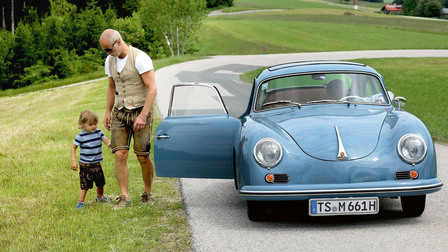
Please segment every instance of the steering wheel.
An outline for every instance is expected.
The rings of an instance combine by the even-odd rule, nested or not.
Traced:
[[[363,102],[367,102],[368,101],[364,98],[359,96],[353,95],[351,96],[346,96],[341,98],[340,101],[350,101],[357,102],[355,101],[361,102],[359,101]]]

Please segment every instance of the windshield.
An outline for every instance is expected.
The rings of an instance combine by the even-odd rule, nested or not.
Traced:
[[[255,107],[256,111],[273,109],[275,108],[310,105],[326,103],[368,104],[373,104],[380,105],[389,103],[382,85],[378,78],[369,74],[361,73],[320,73],[318,74],[312,74],[293,76],[288,76],[270,80],[261,84],[258,89]]]

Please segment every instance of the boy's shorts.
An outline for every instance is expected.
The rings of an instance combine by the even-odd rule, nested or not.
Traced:
[[[96,186],[96,187],[101,188],[102,186],[103,188],[106,183],[103,171],[100,163],[85,164],[80,162],[80,170],[79,172],[81,189],[85,190],[94,188],[93,187],[93,182],[95,182]]]
[[[152,110],[148,113],[146,120],[146,124],[143,130],[137,131],[133,131],[133,126],[135,121],[140,114],[142,107],[135,109],[131,110],[123,109],[119,110],[115,107],[112,113],[111,126],[111,133],[112,153],[114,153],[118,150],[130,150],[130,144],[132,136],[134,140],[134,152],[138,155],[150,155],[151,140],[152,128],[153,123]]]

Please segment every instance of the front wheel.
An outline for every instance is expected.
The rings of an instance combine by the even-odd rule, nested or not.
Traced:
[[[402,209],[405,216],[410,217],[417,217],[421,215],[424,212],[426,199],[426,195],[419,195],[417,196],[402,196],[401,199]]]

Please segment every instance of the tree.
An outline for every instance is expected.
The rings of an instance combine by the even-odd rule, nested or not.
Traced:
[[[15,43],[14,44],[14,66],[17,74],[21,74],[24,68],[32,66],[37,60],[36,55],[36,47],[35,40],[32,29],[31,25],[25,24],[20,21],[16,28],[16,32],[14,38]]]
[[[12,77],[11,68],[13,55],[14,39],[11,32],[1,29],[0,30],[0,89],[4,90],[5,89],[12,88],[11,81]]]
[[[138,11],[140,2],[140,0],[127,0],[122,4],[122,8],[126,10],[131,14],[137,11]]]
[[[134,14],[130,17],[121,18],[116,20],[114,24],[116,30],[119,31],[124,40],[131,45],[135,47],[143,50],[148,48],[148,42],[146,39],[146,33],[140,20],[140,16],[138,12],[134,12]]]
[[[142,48],[160,48],[161,43],[150,44],[154,34],[152,30],[144,30],[138,16],[139,15],[117,20],[116,5],[125,7],[128,11],[136,9],[140,0],[88,0],[84,1],[70,0],[8,0],[0,2],[3,29],[0,28],[0,89],[18,88],[32,84],[37,84],[49,80],[98,71],[103,68],[105,55],[99,44],[99,37],[106,28],[116,28],[117,24],[122,26],[124,35],[131,38],[130,42]],[[10,30],[11,24],[14,24],[14,36]],[[10,8],[13,3],[14,9]]]
[[[5,12],[5,8],[6,7],[2,6],[2,28],[5,29],[6,27]]]
[[[99,49],[99,38],[103,31],[108,28],[108,24],[102,12],[101,8],[96,6],[96,1],[90,1],[86,8],[82,9],[80,12],[76,13],[74,18],[70,25],[71,29],[74,30],[69,33],[72,34],[69,41],[72,41],[72,47],[68,48],[70,50],[75,49],[78,55],[82,56],[84,54],[84,50],[87,50],[92,47]]]
[[[141,17],[142,23],[145,29],[153,29],[156,33],[160,33],[166,40],[171,54],[173,57],[175,48],[180,48],[177,50],[181,50],[181,55],[184,55],[187,46],[193,41],[194,33],[200,29],[202,21],[205,17],[206,4],[206,0],[142,0]]]
[[[200,0],[192,0],[188,1],[180,1],[178,8],[178,13],[179,21],[178,25],[179,31],[179,36],[177,45],[179,46],[179,41],[181,48],[181,55],[184,55],[185,51],[185,45],[190,42],[195,32],[199,30],[202,24],[202,20],[206,17],[205,12],[206,6],[204,1]]]
[[[415,10],[416,15],[422,17],[439,17],[443,14],[442,9],[441,3],[437,0],[420,0]]]
[[[14,22],[15,17],[14,14],[14,0],[11,0],[11,31],[14,36],[15,29]]]
[[[412,16],[415,15],[415,8],[416,8],[419,1],[420,0],[403,0],[403,13],[406,15]]]
[[[233,0],[207,0],[207,6],[208,8],[212,8],[220,6],[233,6]]]

